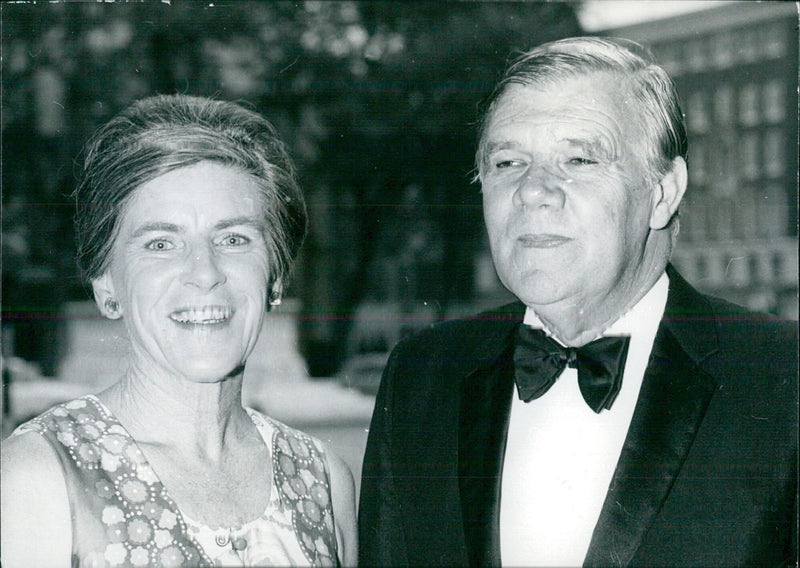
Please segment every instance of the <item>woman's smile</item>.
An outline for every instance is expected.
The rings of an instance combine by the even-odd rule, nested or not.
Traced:
[[[198,325],[207,326],[219,325],[228,322],[235,312],[231,306],[217,305],[209,305],[207,306],[201,306],[185,308],[174,311],[169,316],[170,319],[179,324],[190,326]]]
[[[224,378],[242,365],[256,344],[266,307],[270,274],[259,190],[253,178],[241,171],[215,163],[201,163],[164,174],[140,186],[122,217],[120,231],[106,284],[121,301],[132,342],[135,367],[149,373],[166,373],[179,377],[202,382]]]

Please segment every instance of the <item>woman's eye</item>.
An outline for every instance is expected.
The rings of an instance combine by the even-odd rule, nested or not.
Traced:
[[[242,235],[234,234],[224,236],[220,239],[219,244],[226,247],[236,247],[245,245],[250,243],[250,239]]]
[[[149,250],[160,252],[167,251],[175,248],[174,244],[168,240],[164,239],[154,239],[145,244],[145,248]]]

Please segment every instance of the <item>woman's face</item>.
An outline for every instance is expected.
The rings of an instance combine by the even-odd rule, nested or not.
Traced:
[[[257,341],[266,307],[270,273],[260,193],[254,179],[241,171],[215,163],[204,162],[166,173],[138,187],[121,220],[119,233],[114,244],[110,268],[105,275],[93,283],[99,303],[110,296],[118,302],[132,341],[133,369],[152,378],[165,375],[201,382],[216,382],[241,369]]]

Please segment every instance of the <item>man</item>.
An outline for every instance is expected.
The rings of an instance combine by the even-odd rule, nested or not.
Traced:
[[[498,276],[520,302],[469,320],[440,323],[400,343],[392,353],[381,381],[365,455],[360,504],[360,558],[363,565],[657,566],[776,566],[796,562],[797,430],[797,327],[697,293],[668,263],[678,230],[677,212],[687,184],[685,129],[674,84],[636,43],[596,38],[574,38],[543,45],[522,56],[509,68],[491,98],[483,120],[477,158],[489,241]]]

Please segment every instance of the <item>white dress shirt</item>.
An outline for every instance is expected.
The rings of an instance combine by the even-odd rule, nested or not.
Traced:
[[[631,335],[621,389],[611,409],[595,414],[583,399],[578,386],[576,369],[567,367],[553,386],[540,398],[524,404],[515,393],[511,407],[507,445],[503,468],[500,524],[501,558],[504,566],[580,566],[584,560],[627,434],[657,330],[665,308],[669,285],[666,272],[634,307],[604,332],[604,336]],[[545,327],[529,307],[525,315],[524,324],[537,328]]]

